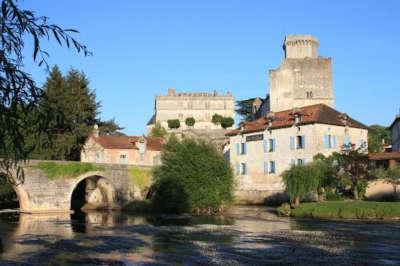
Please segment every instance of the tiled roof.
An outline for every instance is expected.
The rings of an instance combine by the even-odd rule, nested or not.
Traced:
[[[100,144],[103,148],[108,149],[137,149],[136,144],[136,142],[142,137],[136,136],[100,136],[98,137],[93,137],[96,142]],[[164,144],[165,143],[163,138],[155,137],[146,137],[147,144],[146,145],[147,149],[150,150],[157,151],[161,151]]]
[[[355,128],[367,129],[367,126],[349,117],[345,114],[338,111],[324,104],[315,104],[317,105],[312,105],[269,114],[256,120],[242,123],[240,128],[231,131],[226,134],[228,136],[233,136],[239,134],[263,131],[268,128],[271,129],[290,127],[295,124],[295,114],[300,114],[300,121],[299,125],[313,124],[315,123],[332,125],[345,126],[345,119],[347,116],[347,126]],[[270,127],[268,122],[269,116],[272,120],[272,123]]]

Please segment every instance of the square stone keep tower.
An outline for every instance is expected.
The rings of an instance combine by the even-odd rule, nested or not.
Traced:
[[[334,108],[334,98],[332,84],[332,63],[331,58],[318,57],[318,48],[319,44],[317,39],[310,35],[286,35],[283,46],[285,57],[280,67],[269,71],[270,93],[270,111],[277,112],[294,108],[299,107],[322,103]]]

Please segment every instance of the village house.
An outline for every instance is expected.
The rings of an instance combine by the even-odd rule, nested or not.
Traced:
[[[308,35],[290,35],[285,38],[283,46],[284,52],[284,59],[280,67],[269,72],[270,84],[270,90],[265,100],[258,100],[254,105],[255,120],[241,123],[239,128],[227,133],[229,144],[226,148],[226,156],[235,170],[236,182],[236,199],[256,203],[261,203],[267,198],[282,194],[284,187],[281,174],[295,164],[305,164],[312,161],[314,156],[320,153],[327,156],[344,148],[352,146],[367,150],[368,130],[366,126],[345,114],[334,109],[334,100],[332,84],[332,65],[331,58],[325,58],[318,56],[318,41],[315,37]]]
[[[320,153],[328,156],[334,152],[338,152],[354,143],[357,148],[366,149],[368,131],[366,126],[344,114],[324,104],[318,104],[309,106],[273,113],[254,121],[241,123],[241,127],[226,134],[230,137],[229,152],[230,161],[235,170],[237,187],[235,196],[239,199],[258,202],[262,202],[266,197],[281,193],[285,189],[280,175],[292,165],[305,164],[312,161],[314,156]]]
[[[164,144],[164,139],[156,137],[132,136],[119,136],[99,135],[98,128],[96,124],[93,133],[87,140],[81,152],[81,161],[84,162],[103,163],[112,164],[122,164],[144,166],[152,166],[160,163],[160,154]]]

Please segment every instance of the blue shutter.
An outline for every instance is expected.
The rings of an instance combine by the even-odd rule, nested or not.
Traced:
[[[295,149],[295,139],[292,135],[290,138],[290,149],[293,150]]]
[[[275,173],[275,161],[271,161],[270,164],[271,164],[270,167],[270,171],[271,173]]]
[[[268,162],[266,161],[264,161],[264,173],[265,175],[268,174]]]
[[[326,149],[330,148],[329,145],[329,135],[325,135],[324,149],[325,147]]]
[[[333,148],[335,149],[337,146],[337,140],[336,136],[333,136]]]
[[[236,174],[239,175],[240,173],[240,164],[238,163],[236,163]]]
[[[246,154],[247,152],[247,143],[244,143],[243,146],[243,154]]]
[[[243,163],[242,168],[243,166],[242,173],[243,171],[243,175],[247,175],[247,163]]]
[[[266,140],[263,141],[263,146],[264,152],[265,154],[268,150],[268,146],[267,148],[268,144],[268,141]]]
[[[273,146],[272,144],[273,148],[272,147],[274,153],[276,150],[276,141],[274,138],[272,141]]]
[[[240,143],[237,143],[236,150],[237,151],[237,155],[240,155]]]
[[[347,134],[344,139],[344,145],[349,146],[350,142],[349,136]]]
[[[302,148],[305,149],[305,135],[303,135],[301,136],[302,142]]]

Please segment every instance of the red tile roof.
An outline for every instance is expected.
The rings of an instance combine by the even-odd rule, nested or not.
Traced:
[[[226,134],[228,136],[233,136],[239,134],[263,131],[268,128],[271,129],[290,127],[295,124],[295,114],[299,114],[301,119],[299,125],[313,124],[315,123],[332,125],[345,126],[344,118],[347,117],[347,124],[349,127],[367,129],[367,126],[349,117],[345,114],[338,111],[324,104],[315,104],[317,105],[312,105],[269,114],[266,116],[253,121],[245,122],[241,123],[241,128],[236,129],[231,131]],[[270,115],[272,119],[272,123],[270,127],[269,126],[268,118]]]
[[[137,149],[136,144],[141,137],[137,136],[113,136],[103,135],[105,136],[93,137],[96,142],[100,144],[103,148],[108,149]],[[161,151],[165,142],[163,138],[155,137],[145,137],[147,142],[146,146],[148,150]]]

